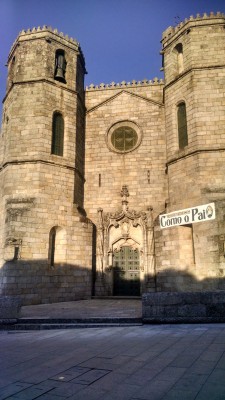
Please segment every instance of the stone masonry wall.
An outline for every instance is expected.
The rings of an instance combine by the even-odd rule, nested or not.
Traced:
[[[85,208],[89,216],[93,221],[97,221],[97,208],[102,208],[107,212],[113,212],[121,207],[121,198],[120,193],[123,185],[127,185],[129,190],[129,209],[146,210],[148,206],[152,204],[155,214],[159,213],[163,209],[167,189],[164,169],[165,151],[164,110],[163,104],[158,102],[162,95],[162,85],[151,85],[135,88],[119,89],[115,88],[115,92],[111,89],[98,90],[94,89],[86,91],[86,104],[95,106],[87,110],[86,129],[86,159],[85,174],[86,178],[85,189]],[[140,128],[142,138],[139,147],[133,151],[123,154],[114,151],[109,148],[107,136],[108,131],[112,125],[121,121],[132,121]]]
[[[205,291],[202,293],[193,293],[189,292],[179,293],[178,292],[172,293],[160,293],[144,294],[142,300],[143,319],[145,323],[197,323],[201,322],[205,323],[214,322],[224,322],[225,300],[225,293],[222,291]]]
[[[166,118],[168,128],[167,143],[167,160],[169,161],[189,154],[194,151],[199,150],[225,148],[224,129],[225,118],[224,107],[224,89],[225,67],[212,70],[204,69],[200,71],[193,71],[184,76],[182,79],[178,79],[175,83],[167,88],[165,92]],[[188,138],[188,147],[182,150],[178,149],[177,109],[177,104],[182,101],[186,102]]]
[[[129,193],[128,202],[128,209],[146,213],[150,205],[153,209],[153,219],[164,209],[167,192],[167,178],[165,172],[165,134],[162,83],[156,80],[153,82],[148,82],[114,85],[94,88],[90,87],[86,92],[86,104],[91,107],[87,109],[86,125],[85,166],[85,209],[89,217],[97,226],[97,273],[95,287],[95,294],[100,295],[112,295],[114,282],[112,267],[112,258],[108,257],[108,251],[114,252],[114,246],[113,241],[118,240],[121,231],[117,228],[113,239],[112,229],[104,233],[104,266],[102,271],[101,250],[101,234],[98,230],[98,210],[103,208],[103,214],[108,213],[112,214],[122,210],[121,197],[121,190],[123,186],[127,187]],[[153,233],[147,238],[141,227],[137,228],[134,223],[135,228],[130,227],[131,243],[135,239],[140,249],[141,258],[140,265],[141,292],[148,290],[155,290],[154,278]],[[116,123],[124,126],[131,124],[138,134],[140,140],[138,146],[134,149],[125,153],[119,152],[113,148],[110,138],[110,133]]]

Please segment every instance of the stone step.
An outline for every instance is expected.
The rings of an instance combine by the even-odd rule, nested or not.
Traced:
[[[138,323],[142,322],[142,318],[134,317],[85,317],[83,318],[21,318],[17,319],[17,323],[23,324],[34,323],[67,323],[65,324],[74,323]]]
[[[22,324],[16,323],[18,324],[5,325],[0,328],[1,330],[14,331],[21,331],[40,330],[44,330],[65,329],[71,329],[98,328],[119,327],[125,327],[140,326],[143,324],[141,323],[124,323],[120,322],[122,323],[72,323],[66,324],[64,323],[52,324],[47,323],[43,324]]]
[[[11,331],[20,330],[30,330],[69,329],[88,328],[105,327],[138,326],[142,325],[142,318],[128,318],[124,317],[118,318],[110,318],[102,317],[104,318],[95,317],[97,318],[91,317],[93,318],[73,319],[59,319],[37,318],[22,318],[17,320],[7,321],[3,322],[0,326],[0,330],[7,330]]]
[[[111,300],[109,299],[114,300],[138,300],[142,298],[141,296],[108,296],[98,295],[94,295],[96,296],[92,296],[91,299],[100,299]]]

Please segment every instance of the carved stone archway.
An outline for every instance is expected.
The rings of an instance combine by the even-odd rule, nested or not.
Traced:
[[[121,191],[122,203],[121,210],[114,213],[104,213],[102,209],[98,209],[97,242],[96,257],[96,267],[97,277],[95,287],[95,295],[113,295],[113,262],[112,258],[114,250],[120,250],[123,246],[128,246],[139,251],[140,257],[140,268],[141,292],[146,291],[147,284],[150,280],[154,283],[155,271],[154,240],[153,219],[152,214],[153,208],[148,206],[147,211],[141,211],[129,210],[128,205],[128,200],[129,194],[127,186],[123,186]]]

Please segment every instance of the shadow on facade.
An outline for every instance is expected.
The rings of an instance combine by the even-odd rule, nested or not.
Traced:
[[[70,301],[90,298],[92,289],[92,272],[91,268],[82,267],[75,264],[64,264],[51,266],[44,260],[33,261],[25,260],[17,260],[15,261],[6,262],[0,270],[0,295],[9,296],[17,296],[22,298],[23,305],[59,302]]]
[[[225,276],[209,277],[202,278],[198,278],[193,274],[186,271],[180,271],[169,268],[171,269],[166,269],[162,271],[158,271],[155,278],[156,284],[156,291],[190,291],[194,292],[197,291],[220,290],[225,290]]]
[[[87,299],[95,295],[99,295],[97,288],[101,284],[105,292],[100,294],[106,296],[113,295],[113,279],[111,282],[111,293],[109,286],[109,281],[107,273],[96,272],[95,258],[93,269],[79,266],[66,264],[50,267],[45,260],[36,261],[29,261],[19,260],[10,262],[6,262],[0,271],[0,295],[7,296],[17,296],[21,298],[23,305],[60,302]],[[188,291],[193,292],[206,291],[225,290],[225,277],[216,277],[212,278],[198,279],[188,272],[167,269],[157,273],[156,276],[150,275],[140,282],[141,293],[152,292],[183,292]],[[126,288],[125,296],[129,295],[127,287],[134,287],[134,280],[125,279],[124,283],[121,275],[120,282],[120,286],[124,284]]]
[[[149,292],[193,292],[208,291],[225,290],[225,277],[209,277],[202,279],[196,278],[193,274],[183,271],[179,271],[171,269],[166,269],[163,271],[157,272],[156,275],[145,275],[145,278],[139,281],[134,279],[123,278],[122,272],[119,277],[119,283],[118,280],[118,275],[116,274],[110,278],[108,274],[96,273],[95,290],[96,295],[112,295],[137,296]],[[115,289],[115,283],[119,285]]]
[[[91,292],[92,296],[95,296],[95,285],[97,276],[96,269],[96,254],[95,250],[96,248],[97,234],[97,230],[95,225],[93,223],[92,245],[92,280],[91,278],[92,283],[92,287]]]

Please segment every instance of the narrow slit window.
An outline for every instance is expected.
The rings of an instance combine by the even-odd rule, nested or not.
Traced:
[[[15,72],[15,61],[16,63],[15,55],[12,59],[12,60],[9,66],[9,70],[7,84],[7,88],[11,87],[11,86],[13,83]]]
[[[182,73],[184,70],[183,52],[183,46],[180,42],[175,48],[177,57],[177,70],[178,74]]]
[[[48,256],[49,264],[51,267],[55,267],[57,265],[64,265],[66,261],[66,231],[62,228],[58,226],[54,226],[50,231],[49,238],[49,251]]]
[[[63,116],[59,113],[54,113],[53,117],[52,130],[52,144],[51,153],[59,156],[63,156],[64,140],[64,121]]]
[[[56,229],[57,228],[53,227],[50,232],[49,241],[49,262],[51,267],[54,267],[55,261],[55,247],[56,233]]]
[[[178,125],[178,133],[179,145],[179,149],[184,149],[188,144],[188,140],[187,123],[186,110],[186,106],[184,102],[183,102],[178,105],[177,115]]]

